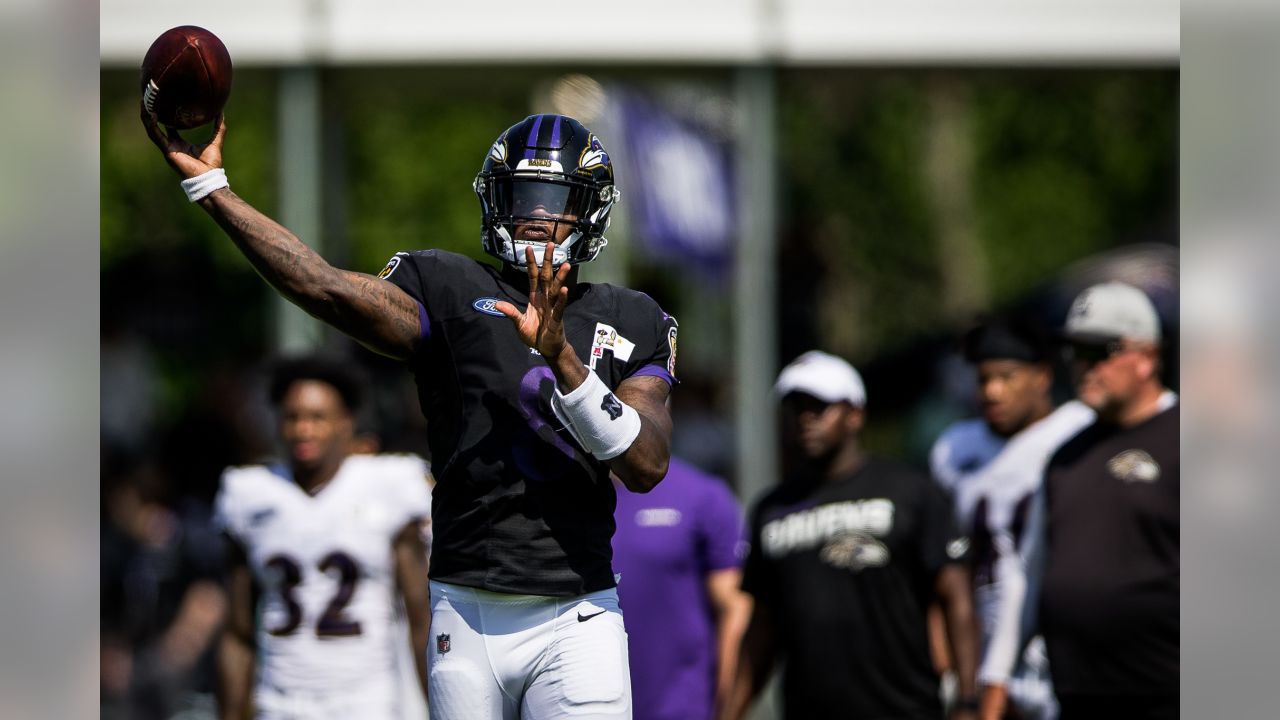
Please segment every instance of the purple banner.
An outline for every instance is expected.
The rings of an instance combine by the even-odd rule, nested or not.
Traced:
[[[627,184],[622,187],[632,222],[635,242],[654,258],[691,264],[710,275],[720,276],[728,273],[736,224],[733,168],[728,148],[693,124],[683,121],[659,105],[634,93],[619,93],[623,134],[628,153]]]

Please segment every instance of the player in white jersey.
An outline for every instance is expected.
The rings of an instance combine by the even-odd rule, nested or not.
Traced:
[[[234,468],[225,471],[215,510],[231,546],[228,577],[230,612],[218,662],[221,718],[357,718],[373,720],[401,718],[397,643],[404,641],[396,626],[397,604],[403,598],[421,693],[426,693],[425,661],[429,622],[427,555],[422,532],[431,509],[424,460],[410,455],[352,455],[360,385],[344,366],[314,357],[282,364],[272,383],[271,396],[277,408],[288,463]]]
[[[1025,637],[1021,614],[1027,583],[1025,558],[1016,542],[1041,482],[1046,461],[1058,447],[1093,421],[1093,411],[1075,400],[1054,409],[1050,394],[1053,378],[1047,339],[1027,322],[997,322],[981,325],[965,337],[965,358],[976,365],[983,418],[958,421],[942,433],[931,451],[931,465],[935,479],[953,494],[959,526],[970,533],[975,606],[980,626],[981,654],[977,681],[983,687],[981,719],[1022,718],[1045,720],[1057,716],[1041,639]]]

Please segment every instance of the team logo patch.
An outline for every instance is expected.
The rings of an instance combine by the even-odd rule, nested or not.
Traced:
[[[506,162],[507,154],[507,148],[504,135],[504,137],[497,140],[491,148],[489,158],[496,163],[502,164]]]
[[[601,404],[601,409],[608,413],[612,422],[621,417],[623,413],[622,403],[611,393],[607,393],[604,397]]]
[[[604,150],[600,141],[594,134],[589,136],[589,144],[582,152],[579,159],[579,169],[589,171],[597,168],[610,166],[610,159],[608,153]]]
[[[441,634],[437,635],[436,644],[438,654],[447,654],[451,649],[451,643],[450,634]]]
[[[614,359],[624,362],[628,362],[636,345],[618,333],[616,329],[610,325],[597,322],[593,337],[589,363],[589,367],[594,371],[597,362],[603,355],[605,350],[611,350]]]
[[[1116,478],[1127,483],[1154,483],[1159,479],[1161,472],[1159,465],[1150,454],[1142,450],[1130,449],[1122,452],[1113,457],[1107,464],[1108,471]]]
[[[846,532],[831,539],[824,545],[819,554],[821,560],[831,566],[857,572],[869,567],[882,567],[889,563],[889,550],[885,545],[870,535],[859,532]]]
[[[678,328],[672,325],[668,332],[669,356],[667,363],[667,368],[668,374],[674,378],[676,374],[675,368],[677,355],[677,336]]]
[[[387,279],[400,265],[402,258],[398,255],[392,257],[384,267],[378,274],[377,277],[381,279]]]
[[[476,311],[492,316],[503,317],[502,313],[496,309],[496,305],[499,301],[495,298],[489,297],[482,297],[473,301],[472,306]]]

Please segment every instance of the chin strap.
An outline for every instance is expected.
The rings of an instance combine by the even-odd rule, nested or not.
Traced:
[[[525,267],[527,263],[527,257],[526,248],[532,248],[536,265],[542,265],[545,249],[545,243],[516,242],[510,245],[513,249],[514,263],[520,267]],[[568,260],[568,252],[564,246],[558,245],[553,249],[552,262],[557,267]]]
[[[501,244],[502,259],[513,265],[522,268],[526,266],[526,248],[533,248],[535,261],[538,265],[542,264],[545,247],[545,242],[513,241],[509,232],[505,226],[498,225],[494,230]],[[575,231],[564,243],[556,246],[553,252],[552,262],[557,266],[569,260],[569,249],[581,236],[581,232]]]

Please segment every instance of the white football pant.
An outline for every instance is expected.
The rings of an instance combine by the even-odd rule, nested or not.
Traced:
[[[630,720],[632,715],[627,638],[615,588],[569,598],[498,593],[431,581],[432,616],[429,649],[429,700],[431,720]]]

